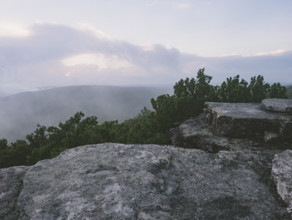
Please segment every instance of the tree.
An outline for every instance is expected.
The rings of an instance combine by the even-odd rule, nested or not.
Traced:
[[[186,119],[186,118],[200,114],[202,112],[205,101],[216,101],[217,97],[216,95],[217,87],[210,84],[212,77],[205,74],[205,68],[201,68],[197,73],[196,79],[192,78],[191,79],[187,78],[185,80],[181,80],[175,84],[174,89],[174,95],[176,99],[177,107],[176,105],[177,111],[178,116],[177,121],[181,121]]]
[[[287,91],[287,94],[288,98],[292,99],[292,86],[288,86],[286,87]]]
[[[259,74],[256,78],[255,76],[251,78],[250,83],[248,87],[250,92],[250,98],[251,96],[250,102],[253,102],[258,103],[262,101],[262,100],[266,98],[269,90],[270,85],[269,84],[264,82],[264,77],[260,75]]]
[[[161,95],[156,98],[158,99],[151,99],[151,103],[153,108],[155,111],[155,117],[158,123],[158,130],[162,131],[166,131],[168,128],[172,126],[175,121],[176,121],[178,116],[177,111],[177,105],[175,96],[171,96],[167,94],[168,95]]]
[[[201,113],[203,109],[204,102],[209,101],[217,101],[216,95],[218,87],[210,85],[212,78],[204,73],[205,69],[203,68],[198,70],[196,78],[187,78],[184,80],[182,79],[174,85],[174,95],[170,96],[169,94],[158,96],[157,99],[151,99],[151,103],[154,110],[155,110],[154,114],[159,125],[159,130],[166,132],[177,123],[187,119],[187,118],[195,116]]]
[[[269,93],[268,97],[271,98],[288,98],[287,91],[287,87],[283,86],[282,87],[280,83],[273,83],[270,87],[269,89]]]
[[[40,126],[42,125],[38,124],[36,130],[32,133],[26,136],[26,138],[31,148],[39,148],[44,145],[45,145],[48,139],[47,134],[47,128],[44,126]]]
[[[6,150],[8,147],[8,143],[7,139],[0,139],[0,152]]]
[[[240,76],[238,75],[232,78],[232,77],[227,78],[226,81],[223,82],[219,88],[217,94],[218,100],[222,102],[233,102],[231,103],[238,102],[248,102],[249,98],[249,94],[248,83],[244,79],[240,80]]]
[[[275,83],[271,86],[267,83],[264,82],[264,77],[260,75],[251,78],[249,83],[243,79],[240,80],[240,76],[239,75],[227,78],[221,85],[218,89],[218,100],[222,102],[252,102],[257,103],[261,101],[266,98],[287,98],[287,89],[279,83]]]

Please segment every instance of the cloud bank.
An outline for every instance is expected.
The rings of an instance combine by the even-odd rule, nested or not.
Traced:
[[[292,83],[292,51],[283,51],[264,53],[248,56],[203,57],[193,54],[183,53],[174,48],[167,48],[162,45],[154,45],[146,48],[142,46],[114,39],[102,32],[87,24],[82,24],[75,28],[55,24],[37,23],[30,27],[26,35],[17,36],[0,35],[0,92],[8,94],[28,90],[34,90],[46,87],[87,84],[110,85],[154,85],[173,84],[182,78],[195,76],[199,68],[205,67],[207,74],[213,76],[213,83],[220,83],[227,77],[239,74],[244,78],[248,79],[252,76],[262,74],[267,82],[277,82]],[[13,29],[14,33],[18,33],[16,29]]]

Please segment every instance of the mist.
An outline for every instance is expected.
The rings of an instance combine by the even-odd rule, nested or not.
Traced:
[[[164,94],[171,93],[171,88],[167,87],[128,87],[106,86],[69,86],[34,92],[29,92],[21,93],[0,99],[0,117],[1,121],[0,132],[0,138],[7,138],[10,142],[19,139],[25,139],[26,135],[32,133],[36,128],[38,124],[48,126],[57,126],[59,122],[63,122],[67,120],[77,112],[82,111],[86,117],[91,116],[97,116],[99,124],[105,121],[117,120],[120,122],[137,116],[144,107],[151,109],[150,99],[155,98],[159,95]]]

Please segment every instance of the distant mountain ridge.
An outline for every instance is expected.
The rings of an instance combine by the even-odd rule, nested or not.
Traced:
[[[144,106],[151,108],[150,99],[162,94],[170,93],[171,88],[163,87],[130,87],[104,86],[84,85],[86,86],[71,86],[54,88],[35,92],[26,92],[0,98],[0,119],[1,123],[0,130],[0,138],[5,138],[12,142],[18,139],[24,139],[26,135],[34,131],[38,124],[49,126],[54,125],[58,125],[59,122],[64,121],[79,111],[84,112],[86,116],[97,116],[100,123],[104,121],[115,120],[124,121],[137,115]]]

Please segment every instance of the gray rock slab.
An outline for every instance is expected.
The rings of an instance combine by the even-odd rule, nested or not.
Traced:
[[[208,153],[202,150],[178,148],[170,146],[146,145],[134,145],[112,144],[104,144],[85,146],[67,150],[54,159],[41,161],[28,169],[23,179],[23,185],[15,207],[19,212],[19,219],[44,219],[48,220],[52,219],[289,219],[286,209],[280,199],[278,200],[276,191],[269,185],[272,156],[261,152],[247,152],[239,151],[233,152],[221,151],[216,154]],[[4,185],[10,183],[10,178],[0,180]],[[13,196],[10,201],[16,202]],[[2,197],[0,197],[0,205],[2,202]]]
[[[22,167],[18,166],[20,167],[13,167],[2,169],[0,169],[0,219],[5,220],[13,220],[18,219],[19,211],[17,207],[17,200],[22,189],[23,182],[23,178],[28,168],[29,167]]]
[[[261,104],[247,103],[217,103],[207,102],[204,109],[205,117],[206,121],[212,126],[219,135],[230,137],[239,138],[246,138],[264,140],[268,141],[272,139],[275,140],[277,139],[292,142],[292,115],[281,113],[275,113],[266,111],[262,109]]]
[[[290,214],[292,219],[292,152],[291,150],[287,150],[283,152],[275,155],[272,165],[272,176],[276,185],[278,193],[285,202],[287,203],[288,207],[288,211]]]
[[[275,149],[284,149],[285,145],[283,146],[277,143],[276,147],[275,145],[264,143],[245,138],[245,139],[234,138],[217,135],[212,126],[208,125],[204,119],[203,115],[199,115],[201,116],[184,121],[179,127],[175,129],[176,134],[172,133],[172,144],[178,146],[186,148],[192,148],[201,149],[205,150],[209,152],[216,153],[219,151],[224,150],[235,151],[239,150],[252,151],[257,151],[270,150],[280,152]]]
[[[261,104],[264,109],[268,111],[279,112],[288,113],[292,113],[292,99],[278,99],[274,98],[276,99],[266,99],[262,100]]]

